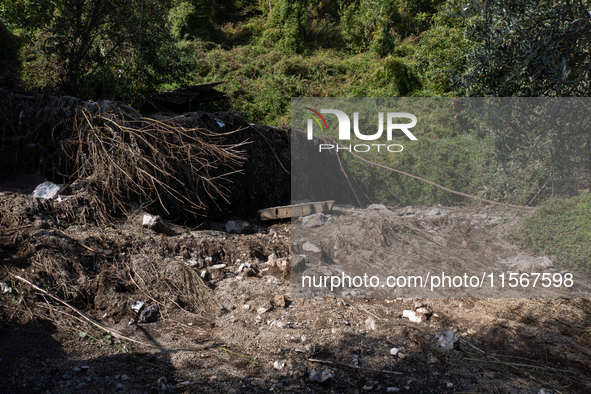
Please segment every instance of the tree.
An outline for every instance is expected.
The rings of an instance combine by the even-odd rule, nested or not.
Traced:
[[[4,17],[10,25],[27,36],[32,44],[39,43],[42,55],[48,63],[55,61],[61,66],[61,89],[84,98],[115,97],[130,102],[136,101],[138,97],[155,89],[160,84],[178,75],[178,52],[174,46],[167,24],[168,6],[166,1],[146,0],[4,0]]]
[[[476,1],[470,2],[464,9],[464,16],[471,19],[466,30],[467,38],[476,43],[476,47],[467,57],[466,68],[456,75],[456,82],[463,92],[470,96],[589,96],[591,92],[591,79],[589,74],[591,69],[590,47],[591,41],[591,19],[588,2],[580,0],[493,0],[484,2]]]

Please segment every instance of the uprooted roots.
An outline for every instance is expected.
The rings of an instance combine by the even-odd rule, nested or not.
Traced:
[[[80,107],[74,120],[74,135],[62,142],[63,153],[62,162],[68,168],[64,171],[76,179],[92,179],[102,193],[105,203],[115,212],[123,212],[129,201],[138,201],[143,205],[155,204],[168,213],[184,216],[184,211],[199,215],[217,198],[227,199],[227,191],[221,182],[223,178],[239,170],[244,157],[239,149],[243,143],[225,144],[224,140],[232,133],[215,134],[199,128],[186,128],[176,125],[172,121],[162,121],[146,118],[125,120],[122,114],[115,112],[91,114],[85,107]]]

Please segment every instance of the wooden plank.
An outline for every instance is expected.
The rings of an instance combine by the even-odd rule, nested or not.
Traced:
[[[261,221],[283,219],[293,217],[298,217],[305,216],[316,213],[322,213],[329,212],[332,208],[334,204],[335,200],[328,200],[330,201],[314,202],[274,207],[263,209],[258,211],[259,216]]]

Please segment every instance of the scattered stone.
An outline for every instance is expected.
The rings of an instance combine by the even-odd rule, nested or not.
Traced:
[[[72,378],[72,374],[70,373],[65,373],[62,377],[64,380],[68,380]]]
[[[432,315],[433,311],[430,307],[424,307],[426,306],[418,308],[416,310],[417,313],[423,314],[428,316]]]
[[[446,350],[452,350],[459,347],[459,339],[455,331],[451,330],[446,330],[438,332],[433,338],[433,341],[436,347]]]
[[[129,380],[129,379],[128,375],[125,375],[125,374],[121,376],[121,380],[125,381]]]
[[[265,307],[261,307],[257,309],[257,313],[259,314],[263,314],[267,312],[270,309]]]
[[[385,210],[388,208],[385,205],[381,204],[372,204],[367,207],[368,210]]]
[[[370,391],[374,389],[374,387],[370,385],[365,385],[362,387],[364,391]]]
[[[408,356],[406,354],[402,352],[398,352],[397,355],[397,357],[401,359],[404,359]]]
[[[360,366],[359,365],[359,357],[356,355],[355,354],[352,358],[352,365],[356,367]]]
[[[332,378],[333,378],[333,375],[326,369],[320,372],[320,371],[314,369],[310,371],[309,376],[309,380],[321,383],[323,383],[327,381]]]
[[[275,295],[273,301],[274,306],[277,307],[286,307],[287,303],[287,301],[284,295]]]
[[[42,183],[36,187],[32,194],[33,197],[37,197],[47,199],[52,199],[56,197],[60,191],[62,191],[64,188],[49,181],[45,181],[47,182]]]
[[[303,243],[302,248],[305,252],[306,251],[314,253],[321,253],[322,250],[317,246],[309,241],[307,241]]]
[[[87,371],[91,368],[89,366],[85,365],[83,366],[80,367],[80,368],[83,373],[89,372]]]
[[[117,389],[121,389],[123,386],[123,384],[119,383],[117,383],[115,387]]]
[[[366,330],[371,331],[375,331],[376,329],[376,323],[374,319],[372,317],[368,317],[365,322],[365,326]]]
[[[303,272],[305,271],[307,267],[306,265],[307,259],[306,255],[300,254],[298,255],[293,255],[292,260],[292,270],[295,272]]]
[[[543,388],[542,387],[538,393],[539,394],[553,394],[553,391],[549,389]]]
[[[400,349],[398,348],[393,348],[390,350],[390,354],[393,356],[397,356],[400,351]]]
[[[166,225],[160,216],[153,216],[146,213],[143,217],[142,226],[150,229],[158,233],[162,233],[164,234],[168,233],[168,229]]]
[[[308,227],[315,227],[322,226],[325,222],[325,215],[321,213],[317,213],[315,214],[309,215],[301,218],[302,224],[303,226]]]
[[[225,226],[226,232],[240,234],[248,232],[251,230],[250,224],[248,222],[239,220],[231,220],[227,222]]]
[[[167,379],[164,377],[162,377],[158,379],[158,380],[155,388],[157,393],[160,394],[167,394],[171,393],[171,391],[170,387],[167,383]]]
[[[283,370],[286,364],[286,361],[284,360],[278,361],[280,360],[276,360],[273,365],[275,369],[279,370],[279,371]]]
[[[144,323],[148,323],[157,321],[157,320],[160,315],[159,309],[156,303],[144,309],[143,310],[140,315],[140,322]]]
[[[462,245],[463,247],[467,247],[467,241],[463,240],[465,241],[462,241]]]
[[[248,304],[244,304],[242,308],[246,310],[250,310],[251,308],[252,307]]]
[[[408,318],[411,322],[420,323],[426,320],[427,320],[427,316],[424,314],[409,310],[404,310],[403,313],[403,317],[404,317]]]
[[[128,325],[132,325],[136,323],[135,319],[131,318],[128,323]]]
[[[144,303],[139,301],[136,301],[131,307],[131,309],[137,313],[140,313],[144,306]]]
[[[429,217],[436,216],[441,214],[440,210],[436,208],[432,208],[434,209],[431,209],[425,213],[425,216]]]
[[[430,354],[428,356],[428,363],[431,364],[437,363],[439,360],[434,355]]]
[[[396,387],[387,387],[386,391],[387,393],[398,392],[400,391],[400,389]]]

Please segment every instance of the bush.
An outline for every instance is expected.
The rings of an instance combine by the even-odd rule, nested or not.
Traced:
[[[535,251],[550,255],[556,255],[566,268],[578,268],[591,273],[591,195],[587,190],[585,194],[568,199],[562,199],[554,198],[547,201],[532,215],[527,219],[519,232],[515,234],[522,246],[528,247]]]

